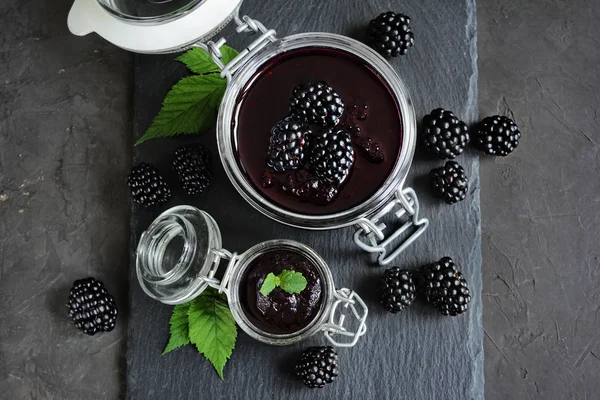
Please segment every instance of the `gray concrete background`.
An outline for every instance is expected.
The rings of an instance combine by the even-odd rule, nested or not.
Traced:
[[[3,0],[0,5],[0,226],[0,399],[113,399],[122,396],[126,313],[123,308],[117,330],[92,341],[72,329],[62,309],[72,280],[88,274],[104,280],[120,304],[127,304],[128,193],[123,183],[131,161],[131,56],[94,36],[79,38],[70,35],[65,25],[70,0]],[[482,116],[500,111],[513,114],[525,136],[518,150],[506,159],[481,158],[483,235],[486,399],[598,399],[600,368],[600,257],[599,242],[600,158],[600,73],[599,10],[594,0],[478,1],[479,68],[479,108]]]

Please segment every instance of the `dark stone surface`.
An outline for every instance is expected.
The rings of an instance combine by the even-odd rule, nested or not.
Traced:
[[[600,251],[599,246],[600,198],[600,43],[598,39],[598,21],[600,17],[598,2],[594,0],[538,2],[521,0],[507,2],[479,1],[480,111],[481,115],[499,112],[514,116],[523,133],[522,143],[514,154],[506,158],[481,158],[482,184],[485,355],[486,359],[486,398],[490,400],[515,399],[598,399],[600,387]]]
[[[124,345],[126,329],[129,201],[123,181],[131,159],[131,56],[93,35],[81,38],[70,35],[65,25],[71,0],[4,0],[0,6],[0,210],[0,399],[117,399],[123,391]],[[481,159],[482,193],[483,257],[486,399],[519,399],[595,399],[600,388],[598,318],[600,278],[598,274],[598,173],[600,53],[596,36],[599,9],[595,0],[513,1],[479,0],[477,6],[479,55],[479,99],[481,116],[510,108],[526,134],[517,152],[504,159]],[[89,275],[101,277],[115,294],[123,312],[117,331],[92,338],[79,334],[64,317],[63,305],[72,280]],[[62,158],[67,160],[63,182],[55,176]],[[57,232],[67,232],[55,242],[45,239],[47,233]],[[78,159],[79,169],[70,164],[87,150],[88,164]],[[67,138],[71,119],[77,129]],[[68,141],[68,152],[63,156],[62,144]],[[371,7],[373,15],[382,10]]]
[[[128,336],[127,377],[127,399],[193,398],[199,395],[212,399],[257,398],[412,398],[483,399],[483,347],[481,317],[481,268],[478,158],[471,153],[458,158],[470,177],[470,197],[451,208],[430,196],[427,189],[427,172],[443,162],[419,154],[409,175],[409,183],[416,188],[422,203],[421,214],[431,219],[429,230],[396,262],[410,270],[449,254],[459,263],[473,291],[473,302],[467,314],[457,318],[445,318],[421,302],[400,315],[387,314],[378,304],[374,287],[384,268],[369,267],[369,256],[361,253],[351,240],[353,228],[324,232],[312,232],[286,227],[267,219],[246,203],[229,182],[218,160],[213,163],[214,185],[207,193],[196,197],[177,195],[161,210],[177,204],[191,204],[209,212],[221,227],[224,248],[240,253],[263,240],[290,238],[306,243],[320,253],[330,265],[337,286],[356,289],[369,305],[368,333],[353,349],[339,349],[342,374],[336,383],[321,391],[306,390],[291,374],[293,364],[303,349],[310,345],[327,345],[326,339],[320,333],[302,343],[282,348],[261,344],[240,331],[235,351],[225,369],[225,381],[220,381],[210,364],[190,346],[162,357],[161,352],[168,339],[168,319],[172,308],[148,298],[136,282],[134,268],[130,271],[131,313]],[[412,93],[417,115],[421,116],[438,106],[448,107],[469,122],[476,118],[476,82],[475,25],[473,3],[469,0],[459,7],[429,1],[406,6],[404,11],[411,16],[419,45],[405,57],[392,61]],[[296,7],[283,0],[247,4],[242,10],[277,31],[280,36],[303,31],[328,31],[355,36],[376,12],[387,7],[382,3],[353,2],[352,13],[347,12],[348,3],[309,0]],[[140,136],[154,117],[167,90],[186,70],[168,56],[136,56],[134,108],[134,136]],[[154,140],[135,148],[135,161],[153,162],[175,183],[170,167],[172,150],[183,142],[200,141],[216,152],[215,135],[212,131],[200,136],[184,139]],[[132,222],[133,243],[159,212],[135,208]],[[224,34],[237,49],[245,41],[228,30]],[[432,60],[433,54],[439,59],[452,59],[452,68]],[[285,13],[274,15],[271,10],[285,7]],[[436,30],[427,29],[429,25],[438,26]],[[454,24],[444,23],[450,17]]]

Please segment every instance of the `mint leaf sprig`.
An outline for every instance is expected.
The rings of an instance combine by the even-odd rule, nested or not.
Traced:
[[[219,68],[207,52],[199,48],[193,48],[174,59],[185,64],[192,73],[197,74],[183,78],[175,84],[167,94],[163,102],[162,108],[142,137],[135,144],[140,144],[150,139],[161,137],[168,137],[180,134],[192,134],[206,131],[215,123],[219,107],[227,85],[226,79],[221,78]],[[220,48],[222,55],[222,62],[227,65],[238,53],[232,48],[225,45]]]
[[[269,273],[263,282],[259,291],[264,296],[268,295],[277,287],[279,287],[286,292],[292,294],[296,294],[301,292],[307,287],[307,280],[302,274],[302,273],[290,270],[283,270],[277,277],[273,272]]]
[[[178,305],[174,309],[170,321],[170,339],[162,354],[165,354],[175,349],[191,343],[195,345],[199,353],[203,354],[212,364],[220,378],[223,379],[223,369],[235,346],[237,335],[237,329],[232,314],[228,307],[225,295],[212,288],[207,288],[203,293],[190,302]]]

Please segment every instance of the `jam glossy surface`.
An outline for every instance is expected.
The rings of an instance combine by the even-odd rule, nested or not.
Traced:
[[[265,198],[279,206],[294,212],[310,215],[324,215],[337,213],[361,204],[375,194],[389,176],[397,160],[402,140],[402,121],[398,105],[389,88],[375,72],[358,57],[342,51],[319,48],[310,48],[290,51],[268,62],[249,82],[242,92],[237,102],[236,118],[233,122],[233,141],[239,165],[246,178]],[[356,133],[356,126],[360,127],[360,135],[353,134],[353,143],[356,153],[356,159],[349,178],[330,202],[309,202],[294,196],[282,189],[282,183],[290,181],[298,182],[297,171],[274,173],[267,168],[265,160],[268,151],[271,128],[289,114],[288,103],[295,85],[309,82],[326,81],[340,95],[345,104],[345,112],[339,125]],[[380,147],[378,157],[382,156],[383,160],[370,157],[362,148],[369,138]],[[300,174],[300,182],[305,174],[303,170]],[[264,185],[265,180],[270,181],[271,185]]]
[[[275,250],[259,256],[251,262],[242,280],[240,287],[240,301],[245,314],[253,325],[268,333],[277,334],[289,334],[297,332],[309,325],[319,313],[323,300],[324,290],[320,275],[315,265],[302,254],[287,250]],[[299,272],[307,279],[307,286],[299,294],[290,294],[277,287],[265,297],[259,292],[265,279],[269,273],[280,274],[284,269]]]

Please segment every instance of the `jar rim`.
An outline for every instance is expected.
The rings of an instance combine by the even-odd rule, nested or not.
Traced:
[[[411,98],[404,83],[385,59],[369,47],[353,39],[341,35],[317,32],[292,35],[272,42],[251,58],[234,74],[225,92],[219,112],[217,123],[217,142],[222,163],[229,178],[238,192],[257,210],[268,217],[284,224],[307,229],[320,230],[337,228],[352,225],[362,218],[368,217],[380,209],[404,183],[414,155],[416,144],[416,120]],[[255,188],[245,177],[236,159],[233,143],[232,124],[236,110],[236,103],[240,93],[261,67],[276,57],[290,51],[311,47],[341,50],[360,58],[372,68],[386,83],[395,99],[400,110],[403,131],[401,147],[393,169],[379,189],[365,201],[351,208],[336,213],[317,215],[304,214],[286,209],[271,201],[261,194]]]
[[[235,269],[229,281],[227,292],[228,303],[234,319],[241,329],[253,338],[262,342],[273,345],[286,345],[301,341],[318,332],[330,313],[335,288],[331,272],[325,260],[313,249],[299,242],[285,239],[276,239],[259,243],[241,254]],[[285,334],[275,334],[267,332],[253,324],[247,316],[240,299],[239,291],[246,271],[252,262],[259,256],[277,250],[286,250],[298,253],[305,257],[314,265],[322,280],[323,289],[321,306],[318,312],[308,325],[296,332]]]

